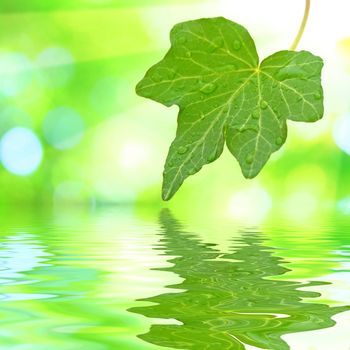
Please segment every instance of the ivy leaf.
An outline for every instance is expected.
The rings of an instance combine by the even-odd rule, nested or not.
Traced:
[[[171,145],[164,170],[163,199],[168,200],[174,195],[187,177],[196,173],[206,164],[214,161],[221,155],[225,143],[230,151],[238,161],[246,178],[253,178],[259,173],[273,152],[277,151],[285,142],[287,135],[287,118],[294,121],[313,122],[323,117],[323,91],[321,83],[322,59],[306,51],[280,51],[268,57],[260,63],[254,42],[247,30],[240,25],[221,17],[195,20],[178,24],[171,30],[171,47],[164,59],[152,67],[136,88],[138,94],[168,106],[179,105],[178,127],[175,139]]]

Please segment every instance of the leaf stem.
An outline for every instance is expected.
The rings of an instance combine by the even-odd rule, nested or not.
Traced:
[[[306,0],[304,16],[298,33],[290,49],[290,50],[295,51],[302,37],[306,27],[308,20],[310,12],[311,2],[311,0]]]

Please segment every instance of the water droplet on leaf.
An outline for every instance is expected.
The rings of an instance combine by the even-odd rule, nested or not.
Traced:
[[[241,45],[241,41],[237,40],[236,39],[233,43],[233,46],[235,50],[239,50],[240,49],[242,44]]]
[[[249,154],[246,158],[246,163],[248,164],[252,164],[254,161],[254,154]]]
[[[277,80],[281,81],[289,79],[299,79],[306,78],[306,72],[300,67],[296,65],[292,66],[287,66],[282,68],[277,72],[276,77]]]
[[[276,140],[276,145],[280,146],[281,145],[283,144],[283,139],[280,137],[279,136]]]
[[[213,83],[209,83],[205,85],[201,88],[201,90],[200,91],[206,94],[209,94],[215,91],[217,87],[217,85]]]
[[[188,146],[180,146],[178,149],[178,154],[182,155],[186,153],[187,153],[188,149]]]
[[[260,111],[258,110],[254,110],[252,114],[252,118],[255,119],[259,119],[260,115]]]
[[[315,100],[320,100],[322,97],[323,96],[319,93],[315,93],[314,96]]]
[[[262,109],[266,109],[268,107],[268,103],[264,100],[261,100],[260,103],[260,108]]]

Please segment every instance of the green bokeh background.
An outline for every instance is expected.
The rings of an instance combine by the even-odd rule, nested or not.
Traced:
[[[175,134],[177,107],[168,108],[136,96],[134,87],[149,66],[161,58],[167,50],[169,30],[176,22],[204,16],[224,15],[245,25],[255,38],[261,56],[289,47],[298,27],[303,8],[303,0],[280,4],[275,0],[269,0],[262,5],[260,1],[126,0],[77,0],[23,1],[3,0],[0,5],[0,137],[4,138],[13,128],[24,127],[33,131],[43,147],[43,156],[39,165],[28,175],[15,174],[3,159],[0,174],[1,197],[0,202],[3,207],[18,203],[60,205],[75,204],[93,206],[100,204],[146,204],[153,207],[161,206],[160,193],[162,170],[168,147]],[[219,161],[206,167],[197,175],[189,179],[169,205],[182,211],[200,214],[204,207],[207,211],[224,213],[227,217],[246,218],[253,214],[258,221],[272,210],[298,220],[309,220],[322,210],[339,209],[344,212],[350,211],[348,181],[350,173],[350,141],[338,131],[350,129],[349,102],[349,32],[339,25],[341,18],[336,18],[326,38],[320,15],[328,9],[325,4],[315,4],[308,28],[300,48],[307,49],[325,58],[324,80],[326,112],[324,120],[311,125],[290,123],[287,143],[280,152],[276,153],[258,178],[250,181],[244,179],[237,163],[226,151]],[[339,13],[345,13],[350,5],[341,0]],[[27,155],[7,154],[13,160]]]

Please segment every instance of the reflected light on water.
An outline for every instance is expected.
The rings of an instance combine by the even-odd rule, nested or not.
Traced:
[[[25,349],[29,350],[112,349],[132,350],[179,349],[274,349],[278,350],[331,349],[343,350],[348,344],[344,331],[349,328],[349,312],[340,313],[348,310],[349,288],[349,250],[348,226],[333,223],[332,230],[312,227],[296,234],[295,227],[272,226],[268,228],[261,224],[261,230],[247,229],[245,224],[236,225],[231,221],[216,220],[206,234],[203,228],[212,220],[204,217],[199,227],[190,220],[180,223],[168,210],[162,210],[157,223],[155,215],[136,214],[133,208],[119,206],[102,210],[75,210],[71,207],[57,208],[52,216],[29,213],[24,218],[16,212],[2,217],[0,231],[0,315],[1,319],[0,350]],[[328,349],[321,346],[332,342],[337,346]],[[319,332],[304,337],[306,331]],[[217,245],[226,236],[226,244]],[[290,275],[296,272],[298,277]]]
[[[2,287],[7,286],[14,286],[18,284],[32,284],[37,281],[34,279],[23,281],[22,279],[26,273],[40,267],[48,266],[46,263],[51,255],[45,251],[45,247],[37,241],[34,235],[23,232],[20,232],[15,235],[7,237],[0,242],[0,277],[0,284]],[[25,293],[13,293],[9,292],[1,294],[0,295],[1,302],[8,301],[14,301],[40,299],[53,297],[52,295],[43,293],[39,294]]]

